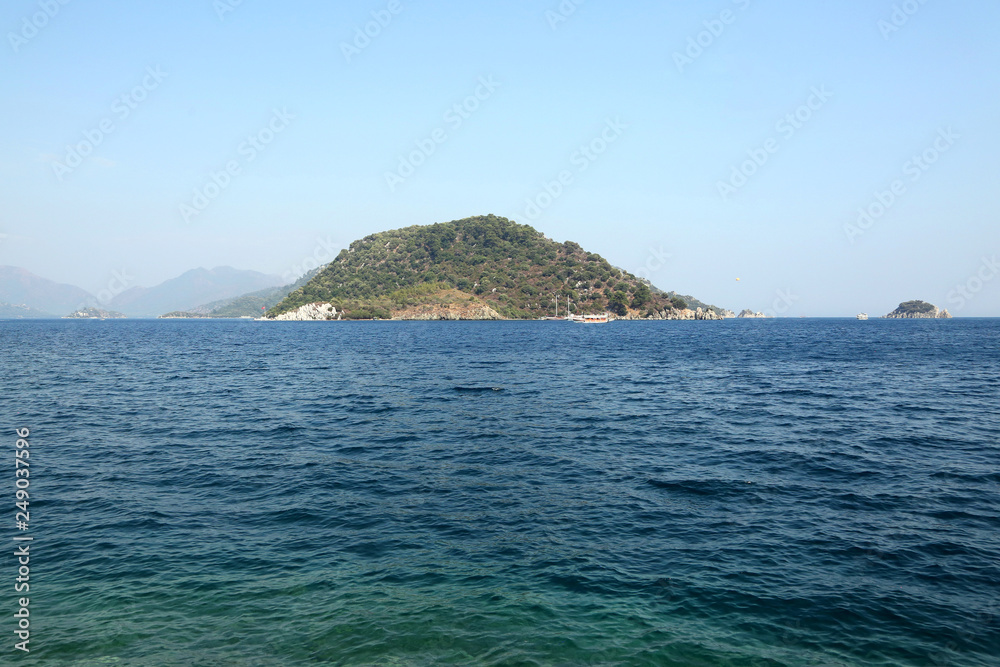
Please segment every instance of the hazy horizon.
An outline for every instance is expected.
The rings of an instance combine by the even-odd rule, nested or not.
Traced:
[[[0,262],[96,293],[122,271],[135,278],[131,286],[151,287],[195,268],[225,266],[288,277],[370,233],[493,213],[529,225],[557,241],[571,240],[661,287],[738,311],[744,307],[789,316],[882,315],[909,299],[927,300],[957,316],[1000,316],[993,159],[1000,145],[994,126],[998,97],[993,69],[1000,53],[991,33],[1000,9],[989,3],[849,2],[819,7],[737,0],[676,7],[640,2],[621,8],[582,1],[417,5],[400,0],[333,6],[312,2],[281,6],[225,0],[170,6],[16,0],[0,10],[6,64],[0,79],[8,98],[0,113],[8,130],[0,141],[0,189],[7,204],[0,218]]]

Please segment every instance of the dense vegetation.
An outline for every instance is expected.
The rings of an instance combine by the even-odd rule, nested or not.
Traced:
[[[934,312],[937,307],[927,302],[919,300],[912,300],[901,303],[898,307],[895,312],[903,314],[922,314]]]
[[[564,315],[568,298],[574,313],[592,313],[610,311],[623,316],[630,311],[644,316],[685,304],[679,296],[666,294],[572,242],[556,243],[531,227],[491,215],[425,226],[415,226],[374,234],[353,243],[306,284],[291,293],[267,314],[276,315],[310,303],[330,302],[349,318],[387,317],[395,310],[432,299],[441,291],[456,290],[510,318],[534,318],[555,313],[556,298]]]

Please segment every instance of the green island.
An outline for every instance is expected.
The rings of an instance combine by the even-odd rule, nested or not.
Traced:
[[[337,258],[267,311],[267,318],[279,317],[319,303],[333,306],[327,319],[438,319],[441,311],[461,314],[447,319],[534,319],[555,314],[557,301],[561,315],[565,315],[568,301],[574,313],[610,312],[618,316],[639,319],[691,319],[689,305],[707,310],[705,319],[721,319],[725,311],[688,297],[661,291],[647,281],[614,266],[598,254],[588,252],[575,242],[556,243],[531,227],[492,214],[425,226],[414,226],[373,234],[352,243]]]

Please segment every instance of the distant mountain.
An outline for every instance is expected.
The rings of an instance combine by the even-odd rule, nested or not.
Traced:
[[[209,270],[202,268],[192,270],[152,288],[135,287],[118,294],[108,305],[109,309],[121,312],[130,317],[155,317],[173,311],[186,311],[211,302],[229,299],[250,293],[280,286],[282,281],[281,277],[248,270],[238,270],[231,267],[219,267]]]
[[[0,303],[0,319],[33,319],[54,318],[55,315],[34,309],[24,304],[18,305],[14,305],[6,303]]]
[[[75,310],[87,302],[94,300],[94,296],[82,289],[71,285],[61,284],[36,275],[24,269],[10,266],[0,266],[0,303],[26,306],[29,311],[41,311],[42,315],[21,315],[31,317],[48,317],[65,315]],[[15,313],[12,317],[19,317]],[[5,318],[9,315],[0,315]]]
[[[220,300],[198,306],[187,311],[174,311],[160,316],[166,318],[225,318],[260,317],[266,310],[278,304],[292,291],[304,285],[319,272],[321,268],[317,268],[304,275],[292,284],[270,288],[246,294],[233,298]]]
[[[415,226],[373,234],[353,243],[304,285],[267,312],[269,318],[328,303],[342,319],[403,318],[492,318],[527,319],[554,314],[555,299],[565,306],[568,299],[575,314],[611,312],[620,317],[635,319],[703,319],[703,315],[686,309],[687,304],[653,291],[650,285],[632,274],[614,267],[607,260],[573,242],[557,243],[531,227],[489,215],[424,226]]]

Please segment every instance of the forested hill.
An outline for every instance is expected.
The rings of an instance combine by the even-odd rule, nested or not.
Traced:
[[[373,234],[354,242],[310,281],[268,311],[270,317],[313,303],[331,303],[348,318],[365,319],[373,317],[388,318],[395,311],[424,302],[432,302],[437,293],[468,293],[470,301],[484,303],[507,318],[533,318],[554,313],[556,297],[560,303],[560,314],[565,314],[567,296],[575,313],[611,312],[641,316],[686,305],[679,298],[653,292],[648,285],[632,274],[613,267],[608,261],[572,242],[556,243],[528,225],[521,225],[500,217],[490,215],[425,226],[415,226]]]

